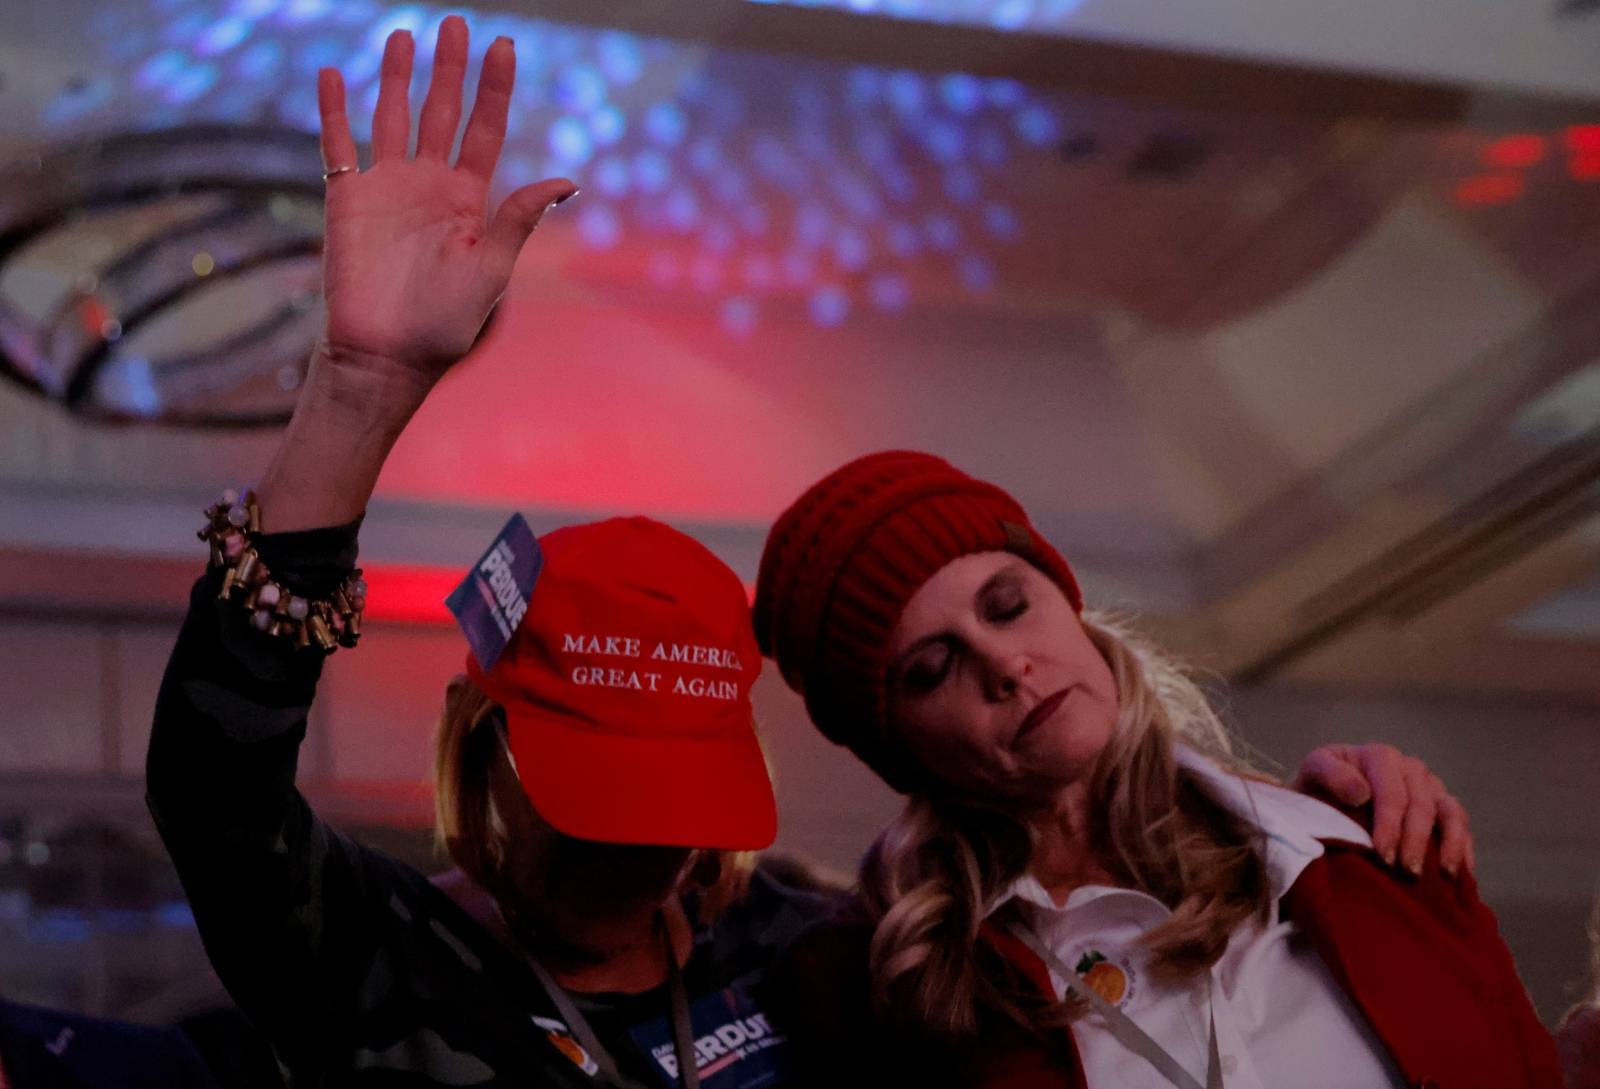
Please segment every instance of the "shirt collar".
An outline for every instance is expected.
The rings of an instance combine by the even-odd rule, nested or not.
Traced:
[[[1280,900],[1308,865],[1324,853],[1323,841],[1331,839],[1372,846],[1368,831],[1339,811],[1315,799],[1277,785],[1241,776],[1223,769],[1195,749],[1180,743],[1174,747],[1178,766],[1189,773],[1202,791],[1214,802],[1261,831],[1260,847],[1272,900]],[[1066,905],[1058,906],[1032,873],[1024,873],[990,907],[989,914],[1013,898],[1050,912],[1068,909],[1095,894],[1087,889],[1075,890]]]

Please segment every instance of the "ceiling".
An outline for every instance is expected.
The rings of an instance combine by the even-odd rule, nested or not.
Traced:
[[[850,456],[891,445],[930,448],[1015,490],[1083,572],[1092,597],[1139,610],[1198,661],[1246,680],[1553,691],[1585,700],[1600,696],[1597,633],[1600,303],[1600,35],[1583,15],[1532,4],[1490,5],[1423,29],[1422,4],[1093,3],[862,2],[830,4],[543,4],[469,13],[475,42],[513,32],[522,68],[500,191],[548,173],[569,173],[585,191],[541,226],[478,356],[438,389],[387,466],[363,543],[400,616],[439,622],[438,598],[514,508],[541,527],[588,515],[640,509],[690,527],[751,578],[764,526],[807,483]],[[378,51],[389,28],[411,26],[423,60],[442,7],[311,0],[179,0],[143,6],[21,0],[0,54],[0,139],[15,194],[54,144],[182,125],[310,127],[316,66],[346,70],[355,116],[370,108]],[[84,423],[17,386],[0,390],[0,604],[27,609],[104,607],[104,589],[80,586],[63,549],[106,551],[129,610],[156,609],[193,558],[177,526],[211,493],[260,471],[272,432],[196,432],[144,422]],[[0,267],[0,307],[49,309],[81,283],[86,250],[61,243]],[[315,178],[315,143],[288,141],[275,170]]]

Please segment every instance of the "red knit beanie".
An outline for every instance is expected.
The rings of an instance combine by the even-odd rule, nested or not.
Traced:
[[[1082,611],[1081,594],[1070,566],[1033,528],[1019,503],[1002,489],[968,476],[938,457],[913,451],[888,451],[853,460],[812,486],[777,519],[763,550],[754,605],[754,621],[760,650],[775,661],[789,686],[803,696],[814,724],[833,742],[849,747],[898,791],[909,790],[915,773],[886,738],[884,685],[889,638],[907,602],[927,580],[952,560],[981,551],[1011,551],[1029,560],[1061,588],[1075,609]]]

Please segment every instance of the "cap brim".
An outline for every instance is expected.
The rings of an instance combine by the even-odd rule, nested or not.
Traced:
[[[612,843],[755,851],[770,846],[776,835],[776,807],[767,767],[753,732],[736,739],[693,740],[621,736],[573,725],[570,719],[508,709],[508,735],[519,778],[539,815],[558,831],[577,838]]]

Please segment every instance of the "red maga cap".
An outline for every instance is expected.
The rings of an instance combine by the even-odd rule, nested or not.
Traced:
[[[542,818],[565,835],[602,842],[724,849],[761,849],[776,838],[776,810],[768,772],[755,732],[750,690],[761,668],[744,589],[737,575],[697,541],[653,519],[630,517],[559,529],[539,538],[545,560],[524,618],[493,670],[485,673],[470,653],[466,666],[472,680],[505,712],[512,756],[525,791]]]

